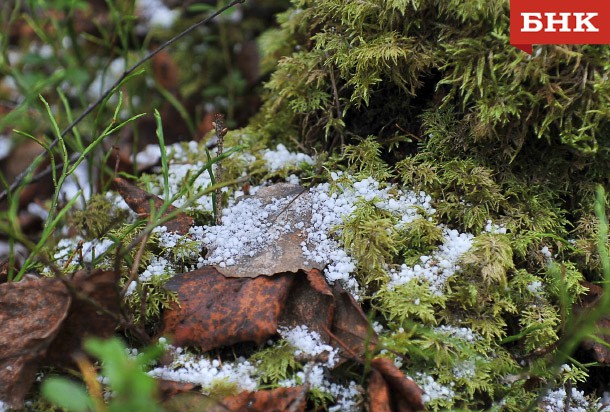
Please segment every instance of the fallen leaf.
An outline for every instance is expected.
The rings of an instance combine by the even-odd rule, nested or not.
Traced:
[[[143,190],[133,185],[123,178],[117,177],[113,179],[114,186],[132,210],[140,215],[149,216],[151,209],[150,205],[151,199],[156,209],[163,205],[163,200],[157,196],[150,194]],[[189,229],[193,224],[193,218],[184,213],[179,213],[178,215],[163,224],[169,231],[184,235],[188,233]],[[176,207],[170,205],[167,209],[164,216],[176,210]]]
[[[317,332],[325,343],[331,339],[327,332],[333,320],[334,308],[334,299],[332,291],[321,272],[315,268],[305,274],[299,272],[295,277],[295,279],[286,301],[286,306],[281,316],[280,323],[282,327],[294,328],[300,325],[307,325],[309,330]]]
[[[178,98],[179,76],[179,72],[178,67],[167,50],[162,50],[153,57],[151,62],[154,79],[159,83],[159,85]]]
[[[0,284],[0,400],[15,408],[22,407],[23,400],[35,378],[36,371],[49,346],[59,331],[61,325],[67,315],[71,300],[70,294],[65,286],[58,279],[30,277],[26,275],[20,282],[13,282]]]
[[[284,412],[289,411],[296,412],[305,411],[306,403],[306,389],[301,386],[286,388],[280,388],[269,390],[262,390],[254,392],[245,391],[235,396],[226,397],[219,401],[217,405],[210,407],[206,412],[229,412],[227,411],[240,412],[246,411],[253,412]]]
[[[242,278],[228,278],[219,273],[214,267],[205,267],[198,270],[175,276],[167,282],[166,288],[177,293],[179,302],[164,312],[161,335],[171,335],[173,343],[177,346],[195,346],[205,352],[212,349],[241,342],[254,342],[261,344],[277,332],[278,319],[283,309],[294,276],[290,274],[280,274],[272,277]]]
[[[393,395],[397,402],[401,402],[416,411],[425,409],[422,397],[423,392],[415,382],[404,375],[402,371],[397,367],[394,364],[390,359],[377,357],[371,360],[371,367],[377,370],[394,391]]]
[[[77,272],[70,282],[73,288],[70,292],[72,296],[72,301],[66,318],[63,322],[57,335],[49,347],[45,361],[47,365],[62,366],[75,366],[72,355],[76,352],[81,350],[83,340],[89,337],[94,336],[102,339],[111,337],[114,333],[118,324],[117,320],[120,312],[120,296],[118,286],[120,272],[96,270],[89,274],[86,270]]]
[[[253,277],[261,275],[273,275],[286,272],[296,273],[300,270],[309,271],[314,268],[322,270],[324,265],[312,261],[304,256],[301,244],[306,238],[305,232],[311,219],[310,193],[300,186],[282,183],[259,189],[255,195],[243,198],[259,200],[263,207],[282,199],[284,204],[268,215],[266,232],[268,238],[274,239],[272,243],[262,248],[252,256],[237,257],[234,265],[224,267],[215,266],[219,272],[226,276],[237,277]],[[215,249],[213,245],[208,252],[208,256],[214,253]]]
[[[347,346],[351,352],[363,358],[367,351],[374,351],[378,343],[377,336],[372,327],[369,320],[351,294],[343,289],[337,281],[334,286],[333,290],[335,307],[332,329],[333,334],[341,341],[334,342],[331,338],[330,344],[344,349],[343,346]]]
[[[390,388],[383,377],[377,370],[373,369],[369,377],[368,384],[369,412],[392,412]]]
[[[163,379],[157,379],[162,400],[165,401],[176,396],[176,395],[191,391],[197,387],[197,385],[192,383],[172,381],[167,380]]]
[[[166,412],[196,412],[203,411],[208,412],[210,408],[217,404],[217,402],[209,397],[198,391],[193,391],[189,392],[183,392],[175,395],[163,403],[163,410]]]

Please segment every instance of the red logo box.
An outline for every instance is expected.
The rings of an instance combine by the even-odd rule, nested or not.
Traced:
[[[510,44],[530,54],[532,53],[532,44],[610,44],[610,0],[588,0],[582,1],[574,0],[570,1],[562,0],[510,0]]]

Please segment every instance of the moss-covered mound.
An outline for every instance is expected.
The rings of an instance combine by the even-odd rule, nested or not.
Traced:
[[[358,263],[358,279],[366,292],[365,302],[388,324],[387,349],[408,357],[405,367],[423,384],[430,378],[448,389],[428,403],[431,408],[491,408],[522,411],[528,400],[545,408],[556,394],[548,390],[577,380],[592,398],[605,383],[586,379],[589,354],[562,352],[565,342],[574,341],[572,308],[579,305],[587,289],[585,282],[603,281],[597,244],[600,223],[593,213],[596,186],[608,186],[610,106],[607,77],[610,49],[606,46],[536,46],[532,57],[509,45],[509,1],[378,0],[346,2],[335,0],[294,0],[292,8],[277,17],[281,27],[267,31],[259,40],[271,73],[262,110],[239,136],[259,142],[293,142],[294,147],[314,153],[340,153],[329,164],[356,179],[368,178],[431,196],[434,213],[397,231],[387,212],[371,203],[346,220],[336,233]],[[439,293],[423,276],[396,283],[397,276],[426,267],[426,261],[448,239],[438,226],[474,235],[470,249],[461,257],[459,269]],[[438,327],[465,328],[479,337],[454,342],[438,331]]]

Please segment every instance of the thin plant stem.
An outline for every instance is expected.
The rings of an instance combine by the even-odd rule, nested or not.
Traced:
[[[97,100],[93,102],[75,119],[60,133],[61,138],[65,137],[70,132],[99,105],[108,98],[123,81],[132,74],[141,66],[159,53],[199,27],[208,23],[220,14],[238,4],[245,3],[246,0],[234,0],[225,6],[219,9],[211,15],[204,19],[192,25],[177,35],[162,44],[125,71]],[[5,200],[9,193],[13,191],[22,184],[26,176],[33,172],[33,166],[30,166],[16,178],[9,188],[0,193],[0,201]],[[34,182],[45,176],[56,168],[48,168],[31,178],[31,182]],[[60,142],[60,138],[57,136],[49,146],[51,150]],[[38,157],[43,158],[47,153],[41,153]]]

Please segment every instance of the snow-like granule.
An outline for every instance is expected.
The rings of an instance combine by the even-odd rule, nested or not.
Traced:
[[[527,290],[534,295],[538,296],[542,296],[544,289],[541,281],[533,281],[526,286]]]
[[[149,281],[156,277],[166,274],[171,271],[171,267],[169,263],[165,258],[158,256],[153,256],[150,262],[147,267],[139,276],[140,281],[144,282]]]
[[[0,160],[6,158],[9,154],[11,150],[13,145],[12,141],[8,136],[4,135],[0,135]]]
[[[183,353],[182,349],[169,347],[175,357],[170,365],[155,368],[147,373],[153,377],[167,380],[192,383],[201,385],[204,391],[211,389],[215,383],[230,383],[235,384],[240,391],[246,390],[253,391],[257,389],[257,380],[256,382],[257,369],[249,362],[242,358],[235,362],[221,362],[215,359],[211,360],[204,356],[196,356],[189,354]]]
[[[266,149],[263,154],[263,158],[266,162],[267,166],[270,171],[276,171],[289,166],[298,166],[303,163],[313,164],[314,160],[308,155],[301,153],[296,153],[288,151],[286,147],[282,144],[278,144],[275,150]]]
[[[314,358],[323,353],[328,352],[328,359],[325,363],[325,365],[332,368],[338,360],[338,350],[329,345],[323,343],[319,334],[314,331],[309,331],[307,326],[301,325],[292,329],[284,328],[280,328],[278,331],[283,338],[292,346],[295,348],[295,356],[306,355]]]
[[[39,217],[42,221],[46,221],[48,217],[48,210],[45,208],[40,204],[35,202],[32,202],[27,205],[27,211],[32,215]]]
[[[453,367],[453,373],[456,378],[460,379],[471,379],[475,377],[476,373],[476,364],[475,359],[469,359],[467,360],[463,360]]]
[[[142,151],[138,152],[135,156],[135,161],[139,167],[144,168],[152,166],[156,164],[161,158],[161,147],[157,144],[147,144]]]
[[[507,233],[507,229],[504,225],[500,225],[494,224],[491,220],[487,220],[486,225],[484,230],[489,233],[496,234],[505,234]]]
[[[12,250],[11,245],[8,241],[0,240],[0,258],[4,258],[9,256],[12,252],[17,262],[22,264],[29,255],[29,251],[25,246],[20,243],[16,242],[12,245]]]
[[[355,382],[351,380],[348,386],[344,386],[329,382],[326,378],[327,374],[326,368],[318,364],[310,363],[304,366],[304,370],[297,372],[295,378],[285,380],[278,383],[283,387],[292,387],[306,383],[310,385],[311,388],[315,388],[332,395],[335,402],[335,406],[329,407],[329,411],[340,412],[354,412],[362,410],[359,406],[362,402],[363,395],[364,391],[362,387]]]
[[[415,380],[416,382],[424,392],[422,396],[424,403],[439,399],[442,400],[450,401],[454,398],[455,394],[454,390],[451,387],[443,385],[435,381],[433,377],[424,373],[417,373]]]
[[[169,164],[168,169],[169,198],[172,198],[183,189],[191,177],[206,167],[206,163],[201,160],[193,164]],[[191,187],[191,190],[182,196],[178,197],[172,204],[176,207],[183,207],[193,197],[193,193],[201,193],[211,185],[211,179],[208,171],[204,170],[194,181]],[[213,210],[212,198],[211,193],[201,196],[188,205],[187,209],[195,209],[209,211]],[[161,192],[163,185],[163,176],[159,175],[160,188],[156,194],[165,197]]]
[[[179,11],[170,9],[160,0],[136,0],[136,7],[139,15],[152,27],[158,27],[166,29],[171,28],[179,16]]]
[[[540,251],[541,253],[545,258],[547,262],[547,263],[551,263],[553,260],[553,255],[549,249],[548,246],[544,246]]]
[[[231,207],[223,210],[222,225],[207,227],[204,241],[211,253],[206,258],[208,264],[218,265],[222,267],[234,265],[237,261],[245,257],[253,257],[262,249],[278,238],[282,231],[292,231],[289,227],[279,230],[271,230],[275,222],[268,217],[274,216],[289,204],[294,196],[272,200],[269,204],[265,204],[258,198],[245,198]]]
[[[84,201],[89,199],[91,196],[91,187],[87,162],[83,160],[71,175],[66,178],[60,190],[60,199],[65,199],[70,200],[77,196],[80,189],[81,191],[80,198],[74,203],[81,208],[84,207]]]
[[[455,338],[471,343],[473,343],[481,339],[480,335],[469,328],[465,327],[459,327],[448,325],[442,325],[434,328],[435,332],[443,334],[449,337]]]
[[[171,158],[171,162],[176,163],[183,163],[188,162],[189,156],[193,153],[197,153],[200,151],[199,147],[199,143],[195,141],[187,141],[189,142],[178,143],[171,145],[167,146],[166,149],[169,158]]]
[[[417,264],[412,267],[403,264],[399,271],[390,271],[390,281],[387,287],[392,288],[404,284],[414,279],[426,282],[429,286],[431,291],[437,295],[443,295],[447,279],[460,269],[458,263],[462,255],[469,250],[472,245],[473,235],[468,233],[461,233],[456,230],[444,229],[443,232],[444,241],[441,246],[429,256],[423,256],[420,258],[421,264]]]
[[[362,410],[363,388],[355,383],[354,381],[350,381],[348,386],[339,385],[332,383],[328,386],[328,390],[333,396],[336,402],[334,406],[329,407],[329,412],[356,412]]]
[[[125,71],[126,67],[125,58],[120,57],[113,60],[110,64],[107,69],[100,71],[87,90],[87,96],[92,101],[97,100],[104,92],[107,89],[119,79]],[[112,102],[117,100],[116,93],[110,100]]]
[[[352,274],[356,268],[356,262],[331,234],[340,225],[356,211],[358,202],[363,201],[374,202],[375,206],[391,213],[397,217],[397,227],[435,212],[430,205],[431,198],[424,193],[404,192],[392,186],[384,187],[372,177],[355,182],[351,185],[342,183],[335,186],[333,191],[329,183],[317,185],[295,200],[294,195],[281,198],[267,204],[256,198],[245,198],[223,210],[222,224],[218,226],[205,227],[202,242],[210,252],[203,264],[218,265],[222,267],[234,265],[242,259],[254,256],[278,238],[280,233],[289,231],[302,230],[305,236],[301,244],[304,260],[325,266],[324,274],[330,283],[339,281],[348,289],[357,295],[358,284]],[[435,271],[440,269],[448,277],[456,268],[457,257],[453,254],[461,254],[464,248],[456,250],[456,245],[463,245],[465,236],[446,229],[446,243],[440,247],[437,253],[439,262],[435,266]],[[292,211],[311,211],[311,221],[296,225],[292,228],[277,228],[273,218],[281,208],[290,204]],[[341,176],[333,175],[336,179]]]
[[[580,391],[574,388],[571,389],[571,395],[568,401],[566,389],[564,388],[560,388],[550,392],[542,399],[540,406],[544,412],[586,412],[589,404],[584,395],[583,391]]]
[[[302,325],[291,329],[281,327],[278,331],[289,344],[295,348],[294,356],[299,357],[305,355],[312,359],[307,363],[302,371],[297,372],[294,378],[279,382],[280,386],[291,387],[307,383],[312,387],[331,394],[336,404],[328,409],[330,411],[355,411],[360,410],[358,406],[362,400],[363,389],[352,380],[347,387],[327,381],[327,369],[335,366],[338,360],[338,349],[323,343],[320,336],[317,332],[308,330],[307,326]],[[321,362],[319,356],[324,353],[328,355],[327,360]]]
[[[116,243],[109,239],[103,239],[99,240],[95,239],[91,241],[83,241],[82,246],[82,250],[73,258],[73,262],[78,262],[80,259],[81,253],[83,262],[90,263],[96,258],[102,255],[111,247]],[[57,246],[54,256],[55,264],[61,267],[66,264],[68,260],[72,257],[78,247],[78,243],[83,239],[78,236],[60,240]]]

